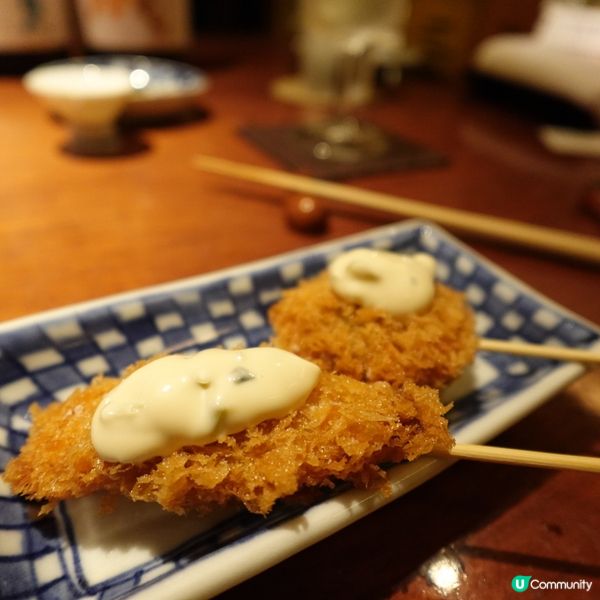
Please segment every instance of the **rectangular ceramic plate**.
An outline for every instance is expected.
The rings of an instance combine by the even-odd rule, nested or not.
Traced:
[[[117,374],[130,363],[176,345],[193,341],[197,347],[256,345],[271,335],[265,312],[285,288],[322,270],[330,257],[353,246],[371,246],[399,251],[426,251],[437,258],[439,280],[464,292],[476,313],[478,334],[496,338],[516,338],[531,342],[583,347],[598,345],[599,333],[593,326],[541,296],[485,260],[434,225],[406,222],[224,271],[0,324],[0,469],[25,441],[30,421],[27,415],[30,404],[64,399],[75,387],[84,384],[99,373]],[[151,505],[126,503],[111,515],[99,515],[96,497],[62,504],[54,515],[34,523],[25,503],[13,496],[0,479],[0,596],[6,600],[26,598],[196,598],[212,596],[265,569],[395,499],[442,470],[450,462],[426,457],[390,470],[393,494],[385,499],[378,493],[340,488],[316,505],[302,508],[279,506],[267,519],[243,512],[215,513],[209,518],[175,517]],[[451,428],[459,443],[482,443],[500,433],[582,372],[581,366],[538,359],[480,353],[471,370],[447,392],[457,401],[450,414]]]

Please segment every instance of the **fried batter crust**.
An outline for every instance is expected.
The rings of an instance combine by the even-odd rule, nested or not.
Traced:
[[[473,359],[477,345],[472,312],[465,303],[463,295],[441,284],[437,284],[433,302],[426,310],[409,315],[393,316],[383,310],[363,307],[339,298],[331,289],[327,271],[314,278],[301,282],[298,286],[284,292],[282,299],[270,308],[269,318],[274,330],[273,344],[315,362],[327,371],[341,373],[363,381],[386,381],[397,387],[408,380],[424,385],[440,388],[456,378]]]
[[[33,500],[52,503],[101,491],[124,494],[134,500],[156,502],[166,510],[181,514],[193,511],[204,512],[212,506],[240,500],[251,512],[267,514],[278,499],[290,496],[305,486],[330,486],[337,480],[350,480],[361,487],[385,483],[385,472],[377,466],[383,462],[409,460],[434,450],[447,450],[453,444],[436,390],[408,383],[396,389],[384,382],[365,384],[344,376],[323,373],[316,388],[303,406],[281,419],[268,420],[245,431],[204,446],[185,447],[163,458],[158,457],[140,464],[109,463],[102,460],[91,445],[90,431],[92,416],[102,397],[118,383],[118,379],[96,378],[89,387],[75,391],[64,403],[54,403],[45,408],[33,407],[31,432],[19,455],[9,463],[3,476],[15,492]]]

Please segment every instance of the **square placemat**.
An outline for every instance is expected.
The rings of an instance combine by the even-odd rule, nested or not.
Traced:
[[[357,162],[346,162],[318,159],[314,154],[314,148],[318,140],[308,134],[306,128],[295,124],[270,126],[260,125],[250,125],[240,128],[240,134],[291,170],[310,176],[326,179],[343,179],[375,174],[381,172],[443,166],[449,161],[440,153],[398,135],[383,131],[388,146],[383,153]]]

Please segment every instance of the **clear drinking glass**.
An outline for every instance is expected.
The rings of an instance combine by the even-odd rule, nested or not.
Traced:
[[[314,142],[313,153],[316,158],[326,161],[352,163],[383,154],[387,148],[386,137],[380,129],[357,118],[354,114],[358,108],[367,104],[374,98],[375,67],[399,62],[405,45],[403,31],[410,7],[409,0],[301,0],[299,7],[300,32],[296,49],[298,54],[301,74],[305,87],[324,111],[315,111],[306,119],[305,132]]]

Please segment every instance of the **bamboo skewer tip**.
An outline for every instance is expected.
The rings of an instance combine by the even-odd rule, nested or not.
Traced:
[[[521,356],[526,356],[544,358],[563,361],[569,361],[587,363],[595,363],[600,364],[600,351],[592,349],[575,348],[552,345],[535,344],[518,341],[486,338],[480,338],[478,344],[478,349],[483,351],[505,353]]]
[[[457,444],[444,456],[441,452],[438,456],[443,456],[485,462],[490,462],[518,466],[541,468],[574,470],[595,473],[600,473],[600,457],[543,452],[472,444]]]

